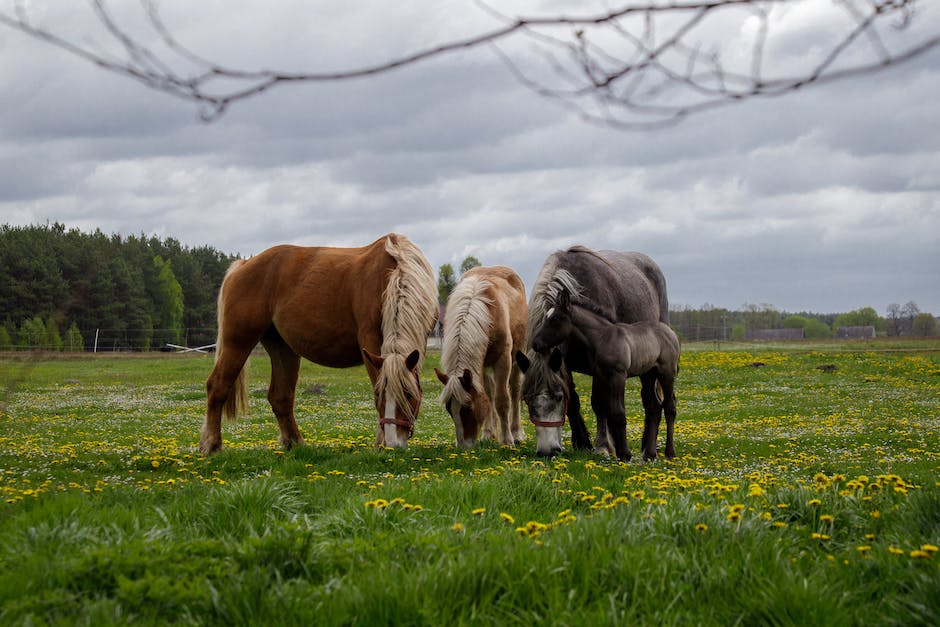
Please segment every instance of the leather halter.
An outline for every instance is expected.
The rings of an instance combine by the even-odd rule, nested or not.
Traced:
[[[398,426],[407,427],[409,430],[409,438],[413,435],[414,429],[414,419],[395,418],[379,417],[379,425],[382,426],[389,424],[393,424]]]
[[[561,419],[549,421],[543,420],[539,420],[530,416],[530,421],[537,427],[562,427],[565,423],[565,417],[567,416],[569,397],[567,393],[564,396],[564,410]]]

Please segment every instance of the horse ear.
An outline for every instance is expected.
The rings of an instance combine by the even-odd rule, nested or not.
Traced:
[[[517,351],[515,355],[516,362],[523,373],[526,373],[530,366],[530,362],[526,355],[521,351]]]
[[[552,370],[556,372],[560,370],[563,360],[563,356],[560,350],[556,348],[552,350],[549,359],[549,365]]]
[[[420,353],[417,349],[411,352],[406,359],[406,367],[410,370],[414,370],[417,366],[420,360]]]
[[[467,369],[465,369],[459,380],[461,384],[465,391],[469,392],[473,392],[473,385],[472,376],[471,372]]]
[[[363,347],[361,350],[364,362],[365,363],[372,366],[376,371],[380,370],[384,362],[384,360],[381,356],[373,354]]]
[[[435,367],[434,370],[435,373],[440,382],[445,385],[447,384],[450,378],[449,376],[441,371]]]

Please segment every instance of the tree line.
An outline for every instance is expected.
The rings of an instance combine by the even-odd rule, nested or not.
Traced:
[[[843,313],[822,314],[806,312],[788,313],[767,304],[745,304],[740,311],[711,306],[707,304],[699,308],[671,308],[670,313],[670,324],[685,341],[739,340],[746,339],[750,330],[802,329],[804,339],[823,339],[835,337],[839,328],[858,327],[873,327],[876,336],[932,336],[937,334],[938,328],[937,321],[932,314],[922,312],[912,300],[903,305],[892,303],[887,306],[885,316],[880,316],[873,307],[865,307]]]
[[[0,351],[12,348],[82,351],[97,345],[99,350],[150,350],[170,344],[207,345],[215,341],[217,289],[233,257],[206,246],[189,248],[172,238],[107,235],[98,230],[89,234],[57,223],[27,226],[0,225]]]
[[[86,233],[55,223],[20,227],[0,225],[0,350],[31,349],[76,351],[91,350],[154,350],[173,344],[196,346],[211,344],[216,338],[216,292],[233,257],[207,246],[188,248],[173,238],[109,235],[100,232]],[[914,302],[887,305],[885,317],[870,306],[842,314],[784,313],[769,305],[747,305],[736,311],[705,305],[699,308],[675,307],[670,310],[670,323],[685,341],[745,339],[747,330],[801,328],[805,338],[833,338],[839,327],[872,326],[880,336],[924,336],[937,334],[937,320],[930,314],[922,313]],[[438,271],[439,299],[442,306],[460,278],[451,264],[443,264]],[[470,255],[459,266],[460,275],[481,262]]]

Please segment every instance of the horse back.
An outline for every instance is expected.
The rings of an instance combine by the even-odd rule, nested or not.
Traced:
[[[298,354],[314,362],[333,367],[345,367],[361,363],[361,346],[378,354],[381,344],[381,319],[382,297],[389,272],[395,267],[395,261],[384,251],[384,237],[371,244],[358,248],[310,247],[278,245],[244,261],[225,280],[222,297],[227,329],[241,328],[258,335],[274,330]]]
[[[487,282],[489,286],[484,294],[488,298],[491,318],[493,322],[485,362],[488,365],[500,358],[505,350],[510,350],[510,355],[524,347],[527,310],[527,302],[524,284],[518,274],[512,269],[506,266],[478,266],[467,271],[463,277],[476,277]]]
[[[668,322],[668,299],[664,275],[656,263],[648,256],[640,252],[594,251],[579,246],[565,251],[561,266],[568,271],[580,282],[581,290],[578,300],[610,321],[628,323],[643,321],[655,321]]]

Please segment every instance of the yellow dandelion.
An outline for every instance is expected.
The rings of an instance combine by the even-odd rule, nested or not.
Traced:
[[[931,559],[931,553],[921,550],[912,550],[909,554],[911,558],[924,559]]]
[[[869,545],[861,545],[856,547],[856,550],[860,553],[864,554],[869,552],[870,551],[872,547]]]
[[[558,518],[565,518],[571,513],[571,509],[566,509],[564,510],[558,514]]]
[[[466,530],[463,524],[459,522],[455,523],[451,526],[451,531],[453,531],[458,533],[462,533]]]
[[[831,515],[825,514],[820,516],[820,521],[824,523],[831,523],[834,521],[834,517]]]
[[[708,525],[704,523],[699,523],[695,525],[695,527],[696,531],[703,532],[707,531],[708,529]]]
[[[740,512],[736,511],[731,511],[726,517],[729,522],[736,522],[740,520],[741,516]]]
[[[815,498],[810,500],[809,499],[808,504],[811,506],[817,506],[821,505],[821,500]]]
[[[894,546],[889,546],[888,549],[889,553],[893,554],[894,555],[902,555],[904,554],[904,550],[898,547]]]
[[[515,524],[515,520],[514,519],[510,514],[506,513],[502,512],[504,513],[500,513],[500,517],[506,522],[509,524]]]
[[[486,510],[485,508],[476,508],[471,511],[471,514],[475,516],[480,516],[484,514],[485,514]]]
[[[940,547],[930,544],[925,544],[921,546],[921,550],[930,554],[934,554],[940,550]]]

